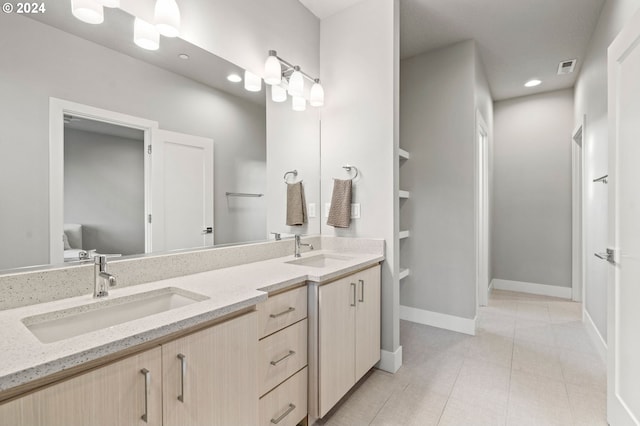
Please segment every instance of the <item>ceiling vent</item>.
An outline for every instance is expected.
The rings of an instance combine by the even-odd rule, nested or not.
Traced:
[[[573,72],[575,68],[577,60],[573,59],[574,60],[569,60],[561,62],[558,67],[558,71],[557,74],[560,75],[568,74]]]

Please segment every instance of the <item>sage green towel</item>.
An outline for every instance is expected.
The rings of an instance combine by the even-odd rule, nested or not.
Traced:
[[[352,180],[344,180],[334,179],[334,184],[330,209],[327,222],[327,225],[333,226],[337,228],[347,228],[350,226],[352,194]]]
[[[287,201],[286,224],[288,226],[301,226],[307,223],[307,214],[303,183],[298,181],[297,183],[287,184]]]

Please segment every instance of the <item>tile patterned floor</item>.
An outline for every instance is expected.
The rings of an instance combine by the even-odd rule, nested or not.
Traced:
[[[389,425],[505,426],[606,425],[606,367],[597,354],[581,321],[581,305],[561,299],[502,291],[493,291],[487,307],[481,308],[477,336],[470,336],[405,321],[401,321],[401,343],[403,347],[403,367],[394,375],[378,370],[370,372],[347,397],[318,424],[330,426]]]

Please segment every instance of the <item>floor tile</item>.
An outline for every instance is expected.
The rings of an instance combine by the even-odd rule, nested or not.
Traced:
[[[527,425],[564,426],[573,424],[571,409],[564,382],[549,379],[549,378],[519,371],[513,369],[511,377],[507,415],[507,425]]]
[[[510,369],[489,362],[485,362],[467,359],[464,364],[453,387],[451,394],[451,398],[466,402],[478,406],[492,406],[499,411],[506,412],[509,391]]]
[[[548,377],[552,379],[562,380],[562,371],[560,359],[560,351],[556,347],[523,341],[516,341],[514,345],[512,369],[516,370]]]
[[[387,401],[374,419],[371,425],[417,425],[424,426],[437,425],[447,401],[448,397],[437,393],[431,392],[429,388],[423,387],[416,383],[412,383],[406,387],[403,391],[394,393]]]
[[[505,413],[497,409],[491,405],[478,406],[468,402],[459,400],[451,397],[447,402],[438,426],[500,426],[505,424]]]
[[[590,387],[567,384],[567,389],[575,426],[607,426],[606,413],[606,392],[596,389]]]

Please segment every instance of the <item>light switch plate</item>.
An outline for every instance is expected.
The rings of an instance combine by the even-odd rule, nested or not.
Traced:
[[[361,217],[361,204],[359,203],[352,203],[351,206],[351,219],[360,219]],[[324,207],[324,216],[328,218],[329,214],[331,204],[329,203],[325,203]]]
[[[317,213],[316,210],[316,204],[314,203],[309,203],[308,206],[308,217],[311,218],[315,218]]]

